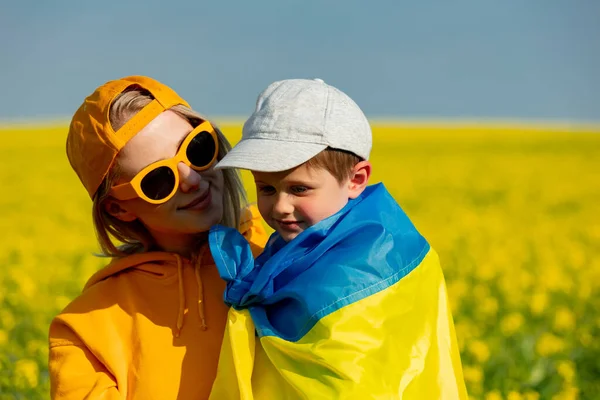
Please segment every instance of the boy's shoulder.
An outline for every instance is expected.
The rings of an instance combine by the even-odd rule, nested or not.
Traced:
[[[281,248],[276,248],[280,243],[277,239],[267,248],[256,275],[257,280],[271,283],[259,298],[261,302],[254,310],[254,315],[266,328],[265,333],[270,325],[288,340],[305,333],[304,327],[310,328],[315,321],[348,305],[392,286],[419,266],[429,252],[430,246],[423,236],[416,229],[382,184],[368,188],[363,198],[351,204],[339,213],[315,225]]]

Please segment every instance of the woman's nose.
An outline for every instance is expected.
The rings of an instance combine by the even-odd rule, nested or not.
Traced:
[[[184,193],[196,191],[199,187],[201,179],[200,174],[195,171],[191,168],[182,162],[178,163],[179,181],[180,188]]]

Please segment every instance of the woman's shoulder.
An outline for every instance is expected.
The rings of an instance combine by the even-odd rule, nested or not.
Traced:
[[[250,204],[241,210],[240,217],[240,223],[239,232],[243,233],[254,226],[254,225],[258,224],[262,226],[262,218],[256,204]]]
[[[84,288],[81,293],[71,300],[71,302],[59,313],[56,318],[72,315],[86,314],[93,311],[109,310],[111,304],[116,302],[118,294],[115,289],[119,286],[117,281],[126,278],[120,274],[118,275],[110,276]]]
[[[119,312],[110,289],[110,281],[103,281],[102,284],[96,285],[86,289],[69,303],[59,314],[54,317],[50,325],[49,332],[49,340],[50,348],[71,345],[80,346],[88,341],[87,337],[93,332],[96,327],[113,323],[115,319],[118,319],[115,314]]]
[[[141,299],[155,296],[166,287],[165,285],[177,279],[177,269],[172,259],[173,269],[165,262],[170,256],[166,253],[145,253],[147,254],[129,256],[123,259],[115,260],[105,267],[94,274],[88,281],[80,294],[71,301],[53,320],[53,324],[65,324],[75,329],[80,325],[102,323],[115,319],[119,320],[129,311],[134,310],[142,300]]]
[[[262,252],[267,242],[269,236],[263,223],[263,220],[255,204],[251,204],[242,210],[239,230],[250,244],[253,255],[256,257]]]
[[[118,305],[120,295],[117,289],[118,284],[116,281],[123,278],[118,275],[115,277],[110,277],[86,288],[76,297],[57,315],[53,318],[50,328],[50,337],[52,346],[53,332],[63,336],[65,330],[77,332],[82,328],[86,329],[96,324],[103,324],[115,317],[113,315],[118,313],[120,308]]]

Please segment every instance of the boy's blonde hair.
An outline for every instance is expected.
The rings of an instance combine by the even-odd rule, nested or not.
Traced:
[[[110,188],[115,185],[121,174],[117,159],[93,198],[93,220],[102,255],[110,257],[121,257],[132,254],[148,251],[154,244],[154,239],[150,233],[140,221],[124,222],[113,216],[105,210],[104,203],[109,196]],[[224,179],[223,208],[224,212],[221,224],[235,228],[239,228],[241,210],[246,204],[246,194],[239,173],[235,169],[222,170]],[[113,130],[116,131],[121,127],[134,115],[153,100],[153,96],[148,91],[135,86],[131,86],[118,96],[111,106],[109,117]],[[194,126],[206,120],[202,115],[182,105],[177,105],[170,109],[187,120]],[[218,161],[222,158],[232,147],[219,128],[213,124],[217,133],[219,145]],[[114,239],[122,244],[115,244]]]
[[[351,177],[353,168],[359,162],[363,159],[351,152],[331,148],[327,148],[316,155],[305,163],[306,166],[311,169],[324,169],[334,176],[340,184]]]

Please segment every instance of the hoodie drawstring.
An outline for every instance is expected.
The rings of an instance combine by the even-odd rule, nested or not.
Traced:
[[[207,328],[204,301],[203,284],[201,276],[201,265],[206,251],[206,247],[204,247],[197,258],[194,268],[196,280],[198,287],[198,313],[201,323],[201,330],[207,330]],[[179,337],[183,326],[185,309],[185,295],[183,277],[183,264],[181,258],[178,254],[175,254],[177,262],[178,285],[179,307],[175,333],[175,337]]]
[[[183,326],[184,313],[185,307],[185,297],[183,279],[183,268],[181,258],[177,253],[175,255],[177,262],[178,285],[179,305],[178,315],[177,319],[175,337],[179,337]]]
[[[208,327],[206,323],[204,302],[203,289],[203,283],[201,277],[201,265],[202,261],[206,248],[207,247],[203,248],[196,261],[195,270],[195,274],[198,287],[198,312],[201,322],[201,330],[207,330]]]

